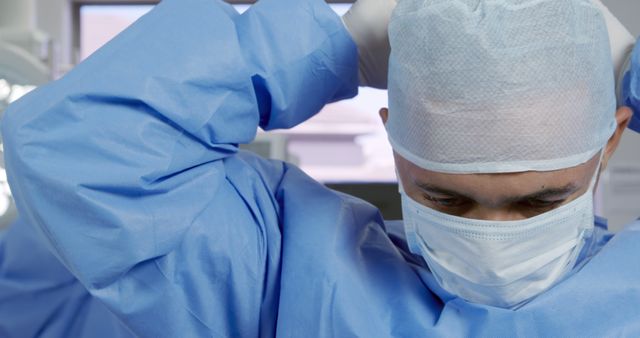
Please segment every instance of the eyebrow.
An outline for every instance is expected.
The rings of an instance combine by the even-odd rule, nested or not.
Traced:
[[[509,203],[526,200],[532,200],[536,199],[541,200],[561,197],[566,198],[573,194],[575,192],[581,188],[574,183],[570,183],[562,187],[555,187],[543,189],[527,195],[519,196],[511,196],[504,199],[504,202]],[[465,198],[473,201],[474,199],[464,194],[448,189],[421,182],[415,182],[416,186],[427,192]]]

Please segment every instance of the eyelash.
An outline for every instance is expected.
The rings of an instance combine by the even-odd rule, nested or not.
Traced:
[[[466,201],[458,198],[452,197],[454,198],[437,198],[427,195],[423,195],[423,198],[442,207],[448,208],[459,207],[465,204],[467,202]],[[455,203],[451,203],[452,200]]]
[[[527,207],[531,207],[539,209],[544,209],[556,207],[557,205],[562,204],[565,200],[547,201],[535,200],[531,200],[529,201],[523,202]]]
[[[427,195],[423,195],[424,199],[441,207],[446,208],[454,208],[461,207],[467,204],[469,201],[462,199],[453,197],[451,198],[437,198]],[[549,201],[535,200],[531,200],[519,203],[522,206],[526,208],[543,209],[548,209],[553,208],[563,203],[566,200]]]

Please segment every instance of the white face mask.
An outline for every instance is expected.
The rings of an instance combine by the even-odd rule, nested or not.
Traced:
[[[567,272],[572,269],[584,243],[584,239],[592,232],[594,224],[593,203],[593,192],[597,175],[596,171],[588,191],[573,201],[558,208],[528,219],[513,221],[490,221],[470,219],[449,215],[429,208],[415,201],[401,191],[405,231],[410,250],[424,258],[435,278],[442,288],[455,295],[471,302],[506,308],[512,308],[547,290]]]

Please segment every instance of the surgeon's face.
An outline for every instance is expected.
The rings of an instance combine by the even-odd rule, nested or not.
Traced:
[[[505,221],[529,218],[553,209],[573,200],[586,192],[598,164],[599,154],[586,163],[572,168],[548,172],[530,172],[499,174],[444,174],[423,169],[394,153],[396,164],[405,192],[414,200],[430,208],[452,215],[475,219]]]
[[[503,221],[529,218],[551,210],[570,202],[583,194],[588,190],[591,179],[596,172],[600,155],[599,153],[586,163],[575,167],[555,171],[490,174],[447,174],[426,170],[394,153],[396,166],[405,192],[413,199],[430,208],[452,215],[474,219]],[[622,133],[630,120],[631,112],[628,108],[621,108],[617,113],[618,128],[605,147],[601,167],[605,167],[618,144]],[[379,113],[386,124],[388,112],[385,108]]]

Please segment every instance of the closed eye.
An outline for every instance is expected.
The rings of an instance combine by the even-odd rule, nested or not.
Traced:
[[[450,208],[464,206],[468,201],[467,199],[458,197],[437,197],[426,194],[423,194],[423,198],[428,201],[438,206],[446,208]]]
[[[526,200],[520,203],[522,206],[530,208],[543,209],[549,209],[554,208],[564,203],[566,199],[552,200],[529,199]]]

